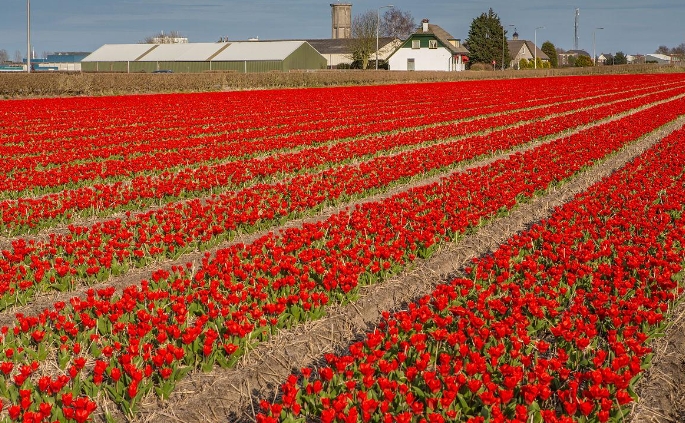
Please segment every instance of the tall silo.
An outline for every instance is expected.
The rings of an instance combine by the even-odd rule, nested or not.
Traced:
[[[347,39],[351,37],[351,21],[352,23],[351,11],[352,3],[334,3],[330,5],[332,9],[332,39]]]

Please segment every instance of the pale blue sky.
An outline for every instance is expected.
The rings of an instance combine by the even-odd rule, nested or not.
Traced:
[[[243,40],[253,37],[265,39],[331,38],[331,0],[261,0],[239,1],[202,0],[196,4],[187,0],[80,0],[31,0],[32,44],[36,53],[60,51],[93,51],[104,44],[136,43],[160,31],[179,31],[192,42],[213,42],[224,36],[232,40]],[[592,53],[594,32],[597,53],[622,51],[627,54],[653,53],[661,44],[672,48],[685,42],[685,0],[577,0],[573,1],[541,0],[514,1],[510,0],[492,0],[488,3],[474,0],[427,0],[420,2],[405,0],[391,0],[391,4],[412,14],[418,23],[423,17],[447,30],[456,38],[466,39],[471,21],[492,6],[504,25],[514,24],[521,39],[534,40],[534,27],[545,26],[537,31],[538,45],[547,40],[566,50],[573,48],[575,8],[580,8],[579,48]],[[26,53],[26,0],[3,0],[0,15],[0,49],[5,49],[13,59],[16,50]],[[351,0],[353,16],[389,4],[382,1]],[[509,37],[514,28],[508,28]]]

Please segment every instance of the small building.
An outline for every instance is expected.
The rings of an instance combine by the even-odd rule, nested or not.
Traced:
[[[586,56],[592,58],[591,54],[583,50],[569,50],[564,53],[558,53],[558,66],[573,66],[576,59],[580,56]]]
[[[525,40],[519,40],[517,32],[513,32],[511,40],[507,40],[507,44],[511,59],[509,67],[517,70],[522,59],[532,62],[536,59],[540,59],[543,63],[549,62],[549,57],[538,47],[537,47],[533,41]]]
[[[388,58],[389,70],[420,71],[465,71],[465,64],[468,60],[469,51],[462,45],[460,40],[453,37],[438,25],[430,24],[428,20],[424,19],[420,28],[406,40],[402,42]]]
[[[640,54],[632,55],[628,54],[630,55],[626,55],[627,64],[644,64],[645,62],[645,55]]]
[[[653,54],[646,54],[644,57],[645,63],[669,64],[679,63],[681,58],[674,56],[663,54],[651,53]]]
[[[82,71],[87,72],[150,72],[162,70],[185,73],[192,73],[210,71],[261,72],[301,70],[317,70],[326,68],[326,59],[305,41],[242,41],[236,42],[164,44],[112,44],[103,46],[82,60]]]

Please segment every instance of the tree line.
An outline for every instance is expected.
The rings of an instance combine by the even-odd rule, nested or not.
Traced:
[[[24,58],[22,52],[18,50],[16,50],[12,58],[10,60],[10,55],[7,50],[3,49],[0,49],[0,64],[12,62],[13,63],[22,63]]]

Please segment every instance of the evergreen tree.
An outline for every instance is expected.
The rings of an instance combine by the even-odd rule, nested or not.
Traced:
[[[614,55],[614,59],[613,63],[616,65],[622,65],[627,64],[627,58],[625,54],[621,51],[619,51]]]
[[[557,53],[556,48],[550,41],[546,41],[542,44],[541,49],[549,58],[549,62],[552,68],[556,68],[558,65],[558,57]]]
[[[468,49],[470,53],[469,58],[469,63],[489,63],[496,62],[497,68],[501,68],[503,57],[505,67],[508,67],[511,60],[506,39],[506,32],[503,27],[497,14],[490,8],[488,13],[484,13],[473,20],[471,25],[466,43]]]

